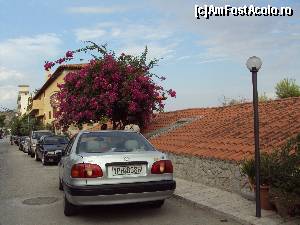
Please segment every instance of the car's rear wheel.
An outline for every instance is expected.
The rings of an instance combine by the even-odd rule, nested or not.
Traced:
[[[34,156],[36,161],[40,161],[40,160],[37,153],[35,153]]]
[[[59,179],[59,190],[63,191],[61,190],[63,190],[63,186],[60,178]]]
[[[151,202],[151,204],[150,204],[152,208],[161,208],[163,205],[165,200],[159,200]]]
[[[71,216],[76,215],[78,211],[77,210],[77,206],[74,205],[67,200],[66,196],[64,196],[64,215],[67,216]]]

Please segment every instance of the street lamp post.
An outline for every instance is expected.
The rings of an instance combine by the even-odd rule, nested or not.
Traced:
[[[254,120],[254,129],[255,151],[255,164],[256,196],[256,217],[261,217],[261,213],[260,192],[260,160],[259,139],[259,120],[258,103],[257,82],[257,73],[261,67],[262,63],[261,59],[255,56],[251,56],[247,61],[246,65],[248,69],[252,72],[253,96],[253,100]]]

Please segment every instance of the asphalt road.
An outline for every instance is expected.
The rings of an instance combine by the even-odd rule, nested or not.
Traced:
[[[137,225],[139,224],[148,225],[231,225],[240,224],[235,222],[201,209],[182,200],[177,199],[173,197],[167,200],[164,206],[160,209],[153,209],[145,205],[130,205],[102,207],[85,207],[81,209],[79,215],[72,217],[65,217],[63,213],[63,196],[62,192],[58,190],[58,169],[56,165],[48,166],[44,166],[17,149],[17,146],[13,146],[9,145],[8,141],[0,140],[0,225],[54,225],[101,224],[119,225],[117,224],[132,225]]]

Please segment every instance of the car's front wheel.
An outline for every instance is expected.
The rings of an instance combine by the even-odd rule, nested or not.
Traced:
[[[74,205],[67,200],[66,196],[64,196],[64,215],[69,217],[70,216],[76,215],[78,211],[77,210],[77,206]]]
[[[59,190],[63,191],[61,190],[63,190],[63,186],[60,178],[59,179]]]
[[[163,205],[165,200],[159,200],[151,202],[151,207],[154,208],[161,208]]]
[[[47,165],[47,162],[46,162],[44,154],[43,153],[42,160],[42,165],[45,165],[43,166]]]

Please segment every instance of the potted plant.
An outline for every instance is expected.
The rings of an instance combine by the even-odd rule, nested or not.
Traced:
[[[266,153],[262,152],[264,153],[261,153],[260,174],[260,195],[261,205],[262,209],[269,210],[273,208],[272,205],[269,200],[269,190],[271,179],[271,173],[273,166],[273,159],[271,154]],[[256,177],[255,176],[255,162],[254,158],[249,158],[251,159],[244,160],[241,165],[241,171],[242,175],[246,175],[248,178],[249,184],[251,189],[255,191],[256,190],[255,181]]]
[[[273,153],[275,160],[276,165],[273,169],[272,176],[271,190],[270,193],[271,199],[274,203],[276,207],[278,214],[284,217],[291,216],[295,215],[296,211],[297,205],[300,205],[300,152],[299,141],[300,135],[295,139],[291,139],[287,142],[285,146],[278,150]]]
[[[241,173],[242,175],[247,177],[250,189],[252,191],[254,190],[255,176],[255,162],[254,158],[250,158],[252,159],[245,159],[242,163],[240,169],[241,169]]]

